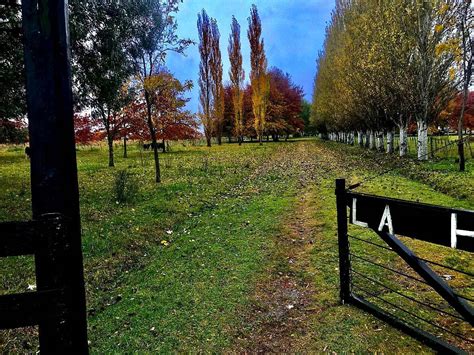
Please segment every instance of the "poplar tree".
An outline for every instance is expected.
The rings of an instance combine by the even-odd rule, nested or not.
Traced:
[[[211,19],[211,56],[210,60],[212,95],[212,112],[214,124],[214,128],[217,139],[218,145],[222,145],[222,136],[224,120],[224,90],[222,82],[222,77],[223,73],[221,53],[219,45],[220,39],[220,35],[216,19]]]
[[[411,26],[405,29],[414,39],[414,45],[411,65],[408,69],[413,79],[413,101],[412,106],[417,125],[417,150],[419,160],[428,160],[428,126],[454,96],[455,92],[454,70],[453,66],[455,62],[455,50],[459,42],[455,37],[454,0],[432,0],[428,1],[416,2],[409,8],[415,15]]]
[[[252,5],[249,18],[248,19],[249,26],[247,34],[250,43],[251,55],[250,59],[251,67],[250,77],[252,90],[252,108],[254,116],[254,127],[258,137],[259,143],[262,144],[263,136],[265,130],[266,116],[266,112],[270,87],[269,79],[267,73],[267,61],[264,48],[264,41],[260,38],[262,31],[261,22],[256,5]]]
[[[231,32],[229,39],[228,52],[230,64],[229,76],[230,78],[232,93],[232,97],[234,120],[234,133],[238,140],[239,145],[241,145],[243,138],[243,85],[245,74],[242,65],[242,59],[240,37],[240,25],[234,16],[232,17]]]
[[[212,47],[212,38],[211,21],[205,10],[203,8],[198,17],[197,25],[199,37],[199,51],[200,55],[199,76],[198,83],[200,91],[199,94],[200,110],[199,114],[204,131],[208,147],[211,147],[211,140],[214,128],[212,113],[212,76],[211,69]]]

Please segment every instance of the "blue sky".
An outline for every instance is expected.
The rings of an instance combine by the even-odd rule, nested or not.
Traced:
[[[210,17],[216,18],[221,36],[220,44],[223,61],[223,78],[225,83],[228,79],[229,62],[227,50],[231,19],[235,16],[241,27],[241,36],[243,63],[247,82],[249,75],[249,59],[250,53],[247,36],[248,18],[252,2],[257,5],[262,24],[262,30],[269,67],[275,66],[290,74],[296,84],[303,87],[306,99],[311,99],[316,57],[323,44],[326,25],[330,18],[330,14],[334,6],[334,0],[195,0],[184,0],[176,17],[178,24],[178,35],[182,38],[189,38],[198,43],[197,23],[197,14],[204,8]],[[199,66],[199,54],[197,44],[187,50],[185,56],[172,53],[168,55],[166,62],[168,67],[178,79],[183,80],[189,79],[193,81],[194,88],[190,95],[191,99],[187,107],[194,112],[198,112],[198,87],[197,83]]]

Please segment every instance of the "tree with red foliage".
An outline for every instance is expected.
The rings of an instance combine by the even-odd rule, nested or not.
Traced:
[[[164,140],[189,139],[194,139],[199,137],[198,126],[195,116],[183,108],[190,99],[183,97],[185,93],[192,89],[192,81],[186,81],[183,84],[165,69],[161,69],[145,79],[143,85],[148,98],[146,101],[140,98],[128,105],[124,110],[123,115],[126,119],[129,138],[141,139],[143,140],[151,138],[153,144],[156,174],[156,182],[161,182],[160,167],[156,144],[158,139]]]
[[[242,110],[243,114],[243,127],[242,132],[243,136],[250,137],[251,139],[258,138],[254,123],[255,119],[254,118],[253,106],[252,97],[252,87],[248,83],[243,92],[243,106]]]
[[[234,90],[231,83],[227,83],[229,84],[224,85],[224,93],[223,91],[224,99],[223,126],[223,136],[227,136],[229,141],[230,142],[233,135],[236,134],[240,146],[241,142],[241,136],[240,131],[235,128],[236,124],[240,124],[240,128],[242,125],[242,121],[241,117],[238,123],[235,119],[235,113],[234,106],[235,102],[234,97]],[[242,93],[239,95],[243,97]]]
[[[168,140],[197,139],[202,136],[198,129],[199,125],[195,116],[187,110],[183,110],[181,104],[179,109],[169,110],[158,119],[153,116],[153,122],[155,127],[156,138],[164,141]],[[146,121],[146,104],[137,100],[131,103],[124,108],[124,113],[127,117],[127,126],[123,132],[129,139],[135,139],[143,141],[147,141],[151,140],[150,131]],[[186,98],[183,103],[187,102]]]
[[[270,80],[270,90],[268,102],[267,117],[267,124],[266,131],[267,135],[272,135],[273,140],[278,140],[280,135],[285,134],[287,138],[289,134],[302,131],[304,128],[304,123],[300,116],[301,112],[301,104],[303,96],[303,92],[302,88],[294,84],[289,74],[285,73],[279,69],[273,66],[268,73]]]
[[[126,118],[125,122],[124,127],[121,132],[122,138],[125,136],[129,139],[144,141],[146,140],[150,140],[150,133],[146,121],[147,114],[146,107],[146,102],[138,100],[134,100],[124,107],[122,113]]]
[[[438,124],[442,126],[448,126],[450,130],[458,130],[458,121],[461,114],[463,100],[463,96],[464,95],[460,94],[449,102],[447,106],[440,114],[438,120]],[[470,130],[474,130],[474,91],[470,91],[467,97],[466,105],[464,113],[464,121],[463,125],[465,129]]]
[[[74,118],[75,142],[78,144],[87,144],[94,140],[97,136],[95,134],[94,129],[94,125],[90,115],[86,114],[79,114],[75,113]]]

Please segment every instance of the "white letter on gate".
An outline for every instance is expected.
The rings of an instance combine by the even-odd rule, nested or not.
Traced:
[[[451,246],[452,248],[456,248],[457,244],[457,235],[461,236],[474,237],[474,232],[472,231],[457,229],[457,214],[452,212],[451,217]]]
[[[383,215],[380,222],[378,230],[381,231],[385,227],[383,226],[388,226],[389,232],[391,234],[393,234],[393,229],[392,220],[389,207],[390,206],[386,205],[384,211]]]
[[[352,222],[355,226],[356,225],[363,227],[368,227],[368,224],[364,222],[358,221],[357,220],[356,213],[356,209],[357,199],[355,198],[353,198],[352,205]]]

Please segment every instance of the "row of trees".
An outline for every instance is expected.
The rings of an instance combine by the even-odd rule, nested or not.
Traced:
[[[360,144],[366,135],[370,146],[384,147],[384,132],[386,136],[388,153],[393,151],[393,133],[397,128],[400,138],[400,156],[407,154],[407,131],[410,125],[416,124],[418,140],[418,159],[428,159],[428,127],[439,119],[440,114],[457,95],[462,96],[462,109],[458,119],[459,136],[462,140],[463,118],[467,101],[473,57],[472,16],[470,1],[450,0],[425,0],[421,1],[401,0],[380,1],[374,0],[338,0],[326,33],[324,48],[318,56],[312,107],[312,121],[321,133],[331,133],[330,137],[343,136],[350,141],[357,131]],[[464,169],[463,146],[462,141],[459,145],[461,160]]]
[[[292,82],[291,77],[277,68],[267,69],[267,62],[262,35],[262,26],[256,5],[251,6],[247,35],[250,46],[250,83],[245,84],[245,74],[242,64],[242,58],[240,36],[240,26],[236,18],[232,16],[231,31],[228,42],[228,55],[230,64],[229,75],[229,82],[224,85],[223,80],[222,58],[219,45],[220,37],[217,21],[209,17],[204,8],[198,15],[197,25],[199,37],[200,68],[199,72],[200,106],[200,116],[208,146],[211,146],[211,140],[214,135],[217,139],[217,143],[221,144],[223,136],[236,137],[239,144],[243,142],[244,136],[256,138],[261,144],[265,135],[270,136],[277,141],[280,135],[302,131],[304,127],[304,122],[301,117],[303,90]]]
[[[178,10],[179,0],[136,0],[132,1],[80,0],[69,0],[73,83],[76,108],[76,135],[79,142],[106,137],[109,149],[109,166],[114,166],[113,140],[122,138],[126,144],[126,138],[152,139],[156,172],[156,181],[160,183],[160,168],[157,147],[157,139],[193,138],[199,135],[198,124],[193,114],[185,110],[186,94],[192,87],[191,81],[181,83],[166,69],[165,61],[168,51],[183,53],[193,41],[179,38],[176,34],[177,25],[174,15]],[[22,120],[25,115],[24,84],[21,19],[21,8],[17,1],[10,1],[3,7],[7,10],[2,18],[0,42],[7,51],[2,50],[1,65],[2,90],[0,94],[1,126],[12,131],[16,126],[7,123]]]

